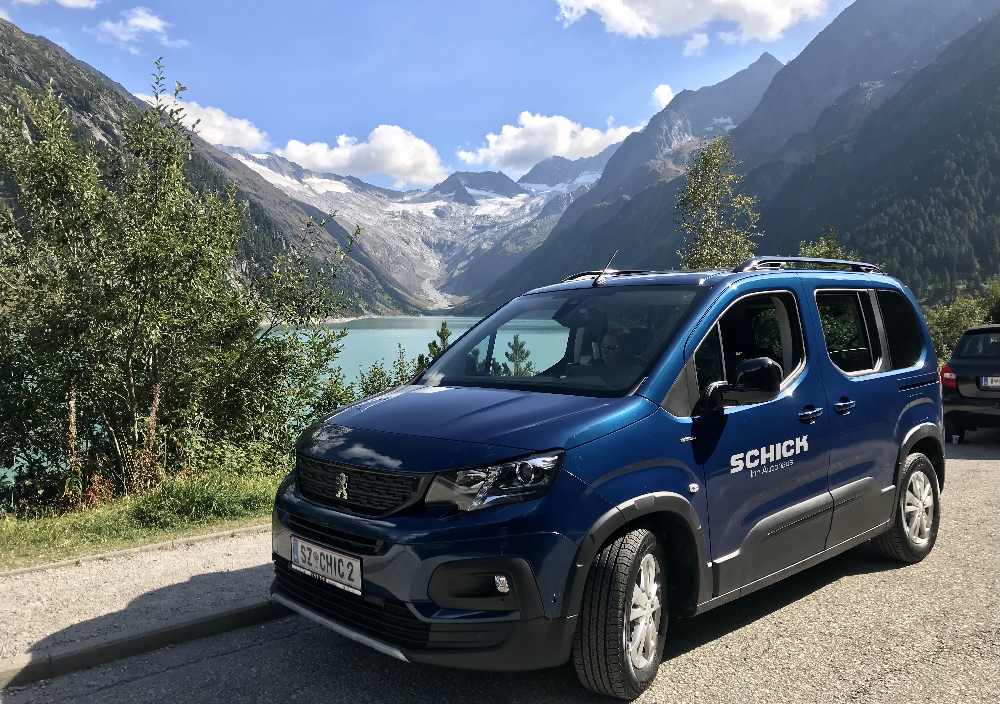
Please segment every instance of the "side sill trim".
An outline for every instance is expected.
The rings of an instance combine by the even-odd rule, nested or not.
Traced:
[[[888,529],[892,521],[887,521],[852,538],[846,540],[800,561],[724,594],[716,596],[709,600],[698,604],[695,615],[700,614],[775,583],[798,572],[811,567],[874,537]]]
[[[344,637],[369,647],[375,650],[404,662],[410,661],[399,649],[346,627],[278,593],[271,593],[271,599],[304,617],[335,632]]]

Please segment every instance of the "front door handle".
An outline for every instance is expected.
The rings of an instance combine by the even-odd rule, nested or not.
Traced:
[[[855,401],[845,397],[836,403],[835,403],[833,407],[838,414],[845,415],[849,414],[854,409],[856,405]]]
[[[823,408],[808,406],[798,413],[798,418],[804,423],[814,423],[823,413]]]

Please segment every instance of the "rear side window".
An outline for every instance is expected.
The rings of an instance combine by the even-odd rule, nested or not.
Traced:
[[[895,291],[879,290],[877,296],[893,369],[900,369],[914,366],[921,358],[924,342],[922,332],[912,305],[905,297]]]
[[[1000,330],[994,331],[979,331],[966,333],[961,339],[953,355],[954,357],[996,360],[1000,358]]]
[[[880,364],[881,352],[870,296],[867,291],[822,291],[817,293],[816,298],[829,357],[838,368],[847,373],[852,374],[875,370]]]

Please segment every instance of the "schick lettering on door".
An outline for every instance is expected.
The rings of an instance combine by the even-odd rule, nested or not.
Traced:
[[[807,434],[795,438],[738,453],[732,455],[730,461],[730,473],[735,474],[746,469],[751,470],[751,476],[784,468],[792,464],[791,458],[798,454],[809,450]]]

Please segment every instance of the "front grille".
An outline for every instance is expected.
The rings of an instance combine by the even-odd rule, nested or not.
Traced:
[[[358,596],[291,569],[287,560],[275,557],[275,575],[274,590],[300,604],[342,625],[388,644],[405,649],[465,650],[497,647],[510,634],[510,624],[493,622],[470,624],[432,624],[419,620],[402,601],[391,599],[380,599]]]
[[[287,526],[293,534],[319,544],[336,550],[340,550],[357,555],[378,555],[384,553],[390,546],[383,540],[361,536],[356,534],[338,530],[310,521],[295,515],[289,514],[287,518]]]
[[[380,516],[395,512],[417,500],[422,486],[421,477],[417,475],[362,469],[348,465],[319,460],[298,454],[296,463],[299,491],[308,499],[327,506],[346,509],[352,512],[364,515]]]

